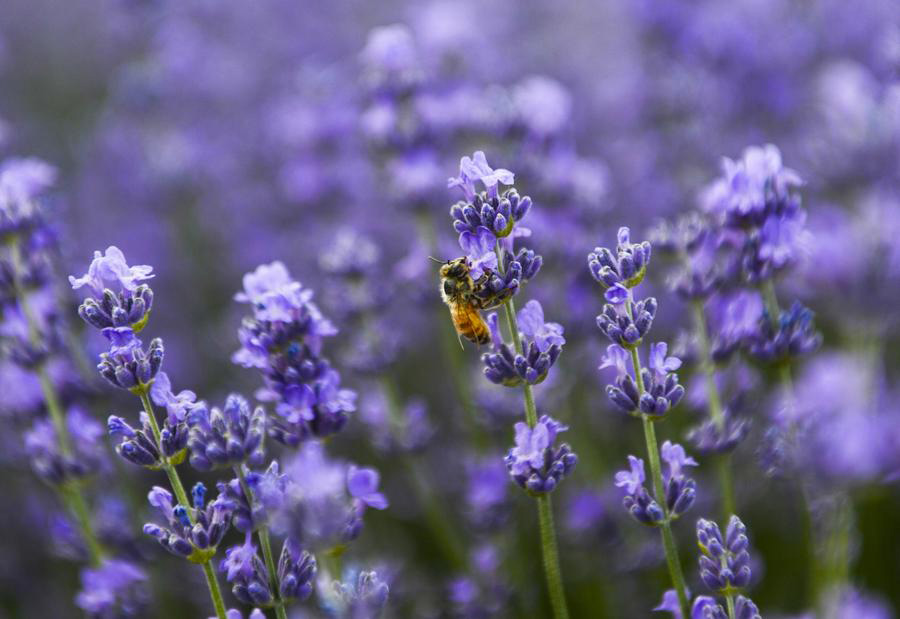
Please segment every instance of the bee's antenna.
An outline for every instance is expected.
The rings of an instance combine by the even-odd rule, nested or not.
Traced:
[[[432,256],[428,256],[429,259],[440,264],[444,264],[448,261],[441,260],[436,258]]]

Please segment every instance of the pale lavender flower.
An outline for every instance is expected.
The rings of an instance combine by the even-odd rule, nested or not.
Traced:
[[[514,174],[508,170],[502,168],[494,169],[488,165],[484,151],[476,151],[471,158],[467,156],[462,157],[460,161],[460,172],[458,177],[448,179],[448,188],[459,187],[463,191],[467,201],[471,202],[475,199],[476,193],[475,182],[479,181],[484,185],[489,197],[498,197],[498,184],[512,185],[514,181]]]
[[[354,465],[350,465],[347,470],[347,488],[351,496],[360,501],[363,505],[377,509],[385,509],[389,506],[385,495],[377,491],[380,477],[377,471],[372,468],[359,468]]]
[[[517,314],[517,322],[524,339],[533,341],[541,353],[546,353],[553,346],[563,346],[566,341],[563,335],[563,327],[557,323],[545,323],[543,308],[537,300],[531,299],[525,305]]]
[[[643,460],[629,454],[628,459],[631,470],[625,471],[620,471],[615,474],[615,485],[625,489],[626,493],[631,494],[635,494],[639,488],[643,485],[646,479]]]
[[[548,493],[555,489],[559,482],[576,468],[577,457],[566,442],[555,449],[554,444],[558,433],[565,431],[569,428],[544,414],[533,428],[522,422],[515,423],[515,445],[508,453],[505,459],[508,471],[513,480],[523,488],[534,494]]]
[[[153,267],[148,265],[128,266],[124,255],[120,249],[111,245],[104,253],[96,251],[87,273],[79,278],[69,275],[69,281],[73,289],[79,289],[87,285],[99,297],[103,296],[105,289],[109,288],[115,291],[134,291],[140,282],[153,278]]]
[[[602,358],[601,363],[598,369],[602,370],[606,368],[612,367],[616,368],[617,375],[624,375],[628,373],[631,362],[630,354],[623,348],[617,344],[611,344],[607,346],[606,353]]]
[[[667,356],[668,345],[664,342],[659,342],[650,345],[648,365],[652,372],[658,377],[665,377],[669,372],[674,372],[680,368],[682,364],[681,360],[674,356]]]
[[[475,233],[464,231],[459,235],[459,244],[469,259],[470,265],[470,274],[473,279],[479,279],[486,270],[496,273],[498,263],[495,251],[496,237],[491,231],[484,227],[479,227]]]

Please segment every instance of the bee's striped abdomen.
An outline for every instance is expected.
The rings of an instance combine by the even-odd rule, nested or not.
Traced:
[[[477,309],[473,306],[462,303],[456,303],[451,306],[451,312],[454,325],[458,333],[470,341],[479,345],[490,343],[491,339],[489,330],[487,325]]]

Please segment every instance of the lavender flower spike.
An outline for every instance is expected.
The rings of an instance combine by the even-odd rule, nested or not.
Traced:
[[[567,427],[544,414],[533,428],[522,422],[515,423],[515,445],[508,453],[505,459],[511,478],[521,487],[533,495],[545,494],[554,490],[560,481],[574,470],[578,458],[571,450],[568,444],[564,443],[557,448],[553,446],[558,433],[566,431]]]
[[[496,313],[488,315],[488,325],[491,331],[493,352],[482,354],[485,376],[493,383],[513,387],[519,386],[525,383],[532,385],[542,382],[558,358],[565,343],[562,326],[556,323],[545,323],[543,310],[539,302],[531,300],[518,312],[517,317],[522,343],[522,354],[517,354],[499,335],[499,318]]]
[[[237,394],[231,394],[227,398],[222,410],[214,406],[211,410],[204,405],[195,406],[187,418],[187,424],[190,428],[188,447],[191,453],[189,461],[194,468],[201,471],[207,471],[214,468],[235,466],[248,462],[252,465],[258,465],[262,463],[264,455],[263,443],[266,419],[264,409],[259,406],[252,410],[246,399]]]
[[[748,548],[749,544],[745,527],[738,517],[733,515],[729,521],[724,540],[718,525],[714,522],[703,519],[697,521],[697,539],[702,555],[699,560],[701,581],[712,590],[727,595],[731,595],[748,586],[751,578],[750,559]]]
[[[165,524],[161,526],[154,523],[144,524],[143,532],[155,538],[165,548],[172,553],[196,563],[206,563],[213,556],[229,525],[232,508],[231,502],[221,495],[205,506],[205,486],[198,481],[192,491],[193,508],[182,505],[173,505],[172,495],[165,489],[155,486],[148,495],[149,502],[162,514]],[[194,515],[192,526],[188,510]]]

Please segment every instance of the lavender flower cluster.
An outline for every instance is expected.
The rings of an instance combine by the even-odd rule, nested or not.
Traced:
[[[642,617],[655,612],[683,619],[832,618],[891,619],[900,613],[889,553],[900,440],[897,345],[900,268],[900,15],[893,1],[766,0],[606,3],[425,0],[359,7],[350,2],[180,3],[10,2],[0,21],[0,456],[7,507],[2,515],[0,615],[15,617],[213,617],[217,619],[429,617]]]

